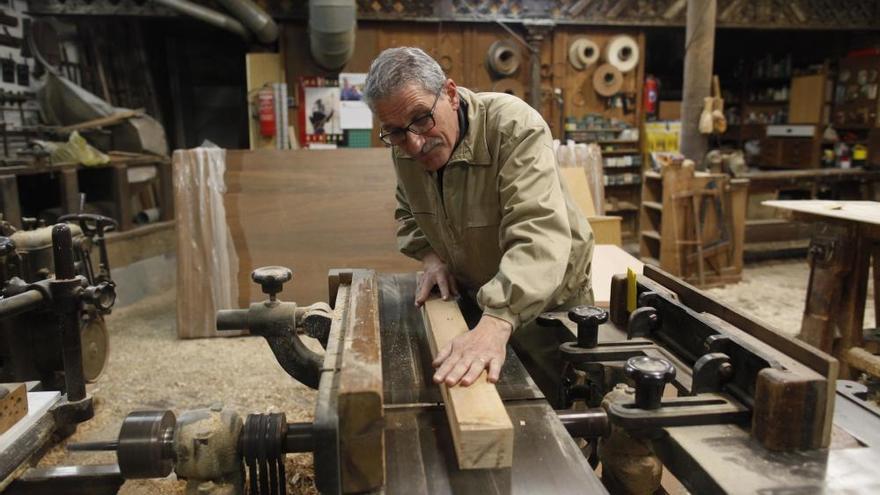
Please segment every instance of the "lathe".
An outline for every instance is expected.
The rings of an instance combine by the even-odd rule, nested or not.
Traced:
[[[70,447],[79,450],[116,450],[118,464],[30,469],[9,486],[10,493],[92,493],[115,493],[125,479],[176,476],[188,480],[187,494],[286,493],[285,454],[313,452],[317,487],[323,493],[379,492],[400,493],[617,493],[651,492],[659,486],[661,465],[694,493],[880,492],[877,407],[864,399],[864,387],[855,382],[838,382],[836,359],[776,332],[658,270],[646,266],[644,276],[613,278],[610,311],[587,307],[541,315],[540,324],[570,328],[574,339],[560,348],[568,364],[564,372],[567,409],[554,412],[511,350],[497,388],[514,430],[512,468],[460,470],[440,391],[432,382],[431,355],[421,314],[413,304],[416,275],[377,274],[368,270],[336,270],[329,275],[330,310],[307,311],[277,297],[293,272],[281,267],[265,267],[252,274],[269,298],[242,310],[220,311],[216,322],[219,330],[246,329],[265,338],[284,369],[294,378],[319,390],[313,423],[288,423],[283,414],[251,414],[244,418],[221,407],[175,414],[170,411],[137,411],[126,417],[117,439]],[[301,333],[317,338],[325,349],[322,356],[300,340]],[[480,310],[462,303],[462,313],[472,326]],[[602,481],[593,469],[602,463]],[[832,436],[851,440],[832,443]]]

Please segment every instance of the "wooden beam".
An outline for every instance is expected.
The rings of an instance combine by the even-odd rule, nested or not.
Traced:
[[[512,466],[513,446],[513,426],[494,384],[488,382],[485,370],[475,383],[467,387],[440,385],[460,469],[504,468]],[[456,302],[434,298],[425,303],[422,313],[428,339],[433,356],[457,335],[467,332],[468,328]]]
[[[684,156],[700,164],[707,149],[707,138],[699,133],[698,125],[704,102],[704,98],[710,96],[710,86],[712,77],[716,16],[716,0],[707,0],[698,2],[687,2],[687,21],[685,41],[685,56],[683,81],[682,126],[680,149]]]
[[[343,352],[338,391],[337,408],[339,420],[340,464],[342,489],[344,493],[365,492],[380,488],[385,481],[382,366],[379,324],[378,288],[374,270],[355,270],[352,275],[342,348]]]
[[[15,383],[11,384],[0,384],[0,435],[8,430],[27,414],[28,410],[27,393],[25,384],[21,383]]]

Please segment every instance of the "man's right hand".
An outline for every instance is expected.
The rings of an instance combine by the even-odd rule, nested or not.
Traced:
[[[439,287],[441,296],[443,300],[448,300],[450,296],[456,297],[459,295],[457,286],[454,278],[450,272],[446,263],[435,253],[431,252],[426,255],[422,258],[423,266],[423,273],[419,281],[416,292],[415,303],[418,307],[422,306],[429,296],[431,291],[435,286]]]

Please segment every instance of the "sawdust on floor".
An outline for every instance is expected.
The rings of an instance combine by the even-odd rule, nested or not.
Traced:
[[[96,417],[78,428],[77,432],[64,443],[51,449],[39,465],[106,463],[115,462],[113,453],[67,453],[63,446],[68,442],[91,441],[115,438],[125,414],[138,409],[171,409],[177,412],[219,404],[236,409],[242,416],[255,412],[284,411],[289,421],[310,421],[313,415],[315,392],[296,382],[282,370],[262,338],[244,337],[192,340],[178,340],[175,326],[175,292],[168,292],[116,311],[108,319],[111,342],[111,356],[104,375],[88,389],[96,401]],[[787,334],[795,335],[800,326],[810,268],[803,259],[759,263],[746,266],[741,283],[709,290],[715,297],[763,320]],[[287,456],[288,487],[290,493],[315,493],[311,455]],[[184,483],[172,477],[160,480],[127,480],[120,493],[126,495],[184,493]],[[874,327],[873,287],[869,287],[865,326]]]
[[[218,404],[236,411],[244,418],[248,413],[285,412],[288,421],[312,421],[316,393],[291,378],[277,362],[263,338],[251,337],[181,340],[177,338],[175,315],[175,295],[173,291],[145,299],[133,305],[114,311],[107,319],[111,342],[110,360],[101,377],[87,389],[95,401],[95,418],[79,426],[74,435],[48,452],[39,465],[115,463],[114,453],[68,453],[63,446],[70,442],[115,439],[125,415],[136,410],[171,409],[177,414],[185,410],[203,408]],[[315,493],[311,455],[287,456],[288,493]],[[151,495],[184,494],[185,482],[174,479],[173,473],[169,478],[158,480],[132,480],[125,483],[119,493],[125,495]]]

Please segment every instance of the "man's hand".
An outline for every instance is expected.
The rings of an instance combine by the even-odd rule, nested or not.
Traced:
[[[512,332],[512,326],[506,321],[484,314],[477,326],[472,330],[456,337],[446,346],[439,351],[432,364],[437,369],[433,377],[434,383],[444,383],[448,386],[459,384],[466,386],[473,384],[488,366],[488,382],[493,383],[498,381],[501,369],[506,357],[506,345]]]
[[[443,300],[448,300],[450,296],[456,297],[459,295],[455,280],[446,264],[436,253],[430,252],[422,258],[423,266],[423,273],[420,279],[416,292],[415,302],[416,306],[421,307],[428,298],[434,286],[438,286]]]

